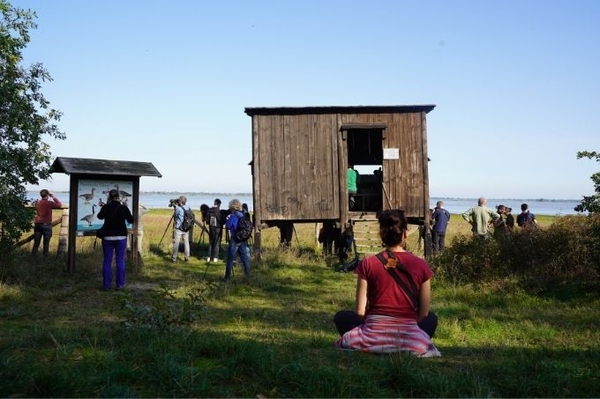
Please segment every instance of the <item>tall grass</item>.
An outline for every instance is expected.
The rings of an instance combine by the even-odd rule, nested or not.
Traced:
[[[420,359],[404,354],[380,356],[336,350],[332,345],[337,336],[331,317],[337,310],[353,308],[355,279],[351,273],[338,273],[335,258],[324,258],[315,243],[314,225],[297,225],[292,250],[279,250],[277,228],[263,230],[264,253],[261,262],[253,260],[251,281],[246,284],[239,266],[230,284],[219,282],[224,273],[224,262],[207,264],[202,259],[206,252],[198,231],[194,234],[191,262],[170,263],[170,235],[158,244],[168,224],[170,212],[154,210],[144,216],[144,264],[128,266],[126,291],[100,292],[100,251],[91,238],[77,238],[77,272],[65,273],[64,259],[31,258],[26,247],[9,263],[2,264],[0,283],[0,397],[439,397],[596,397],[600,389],[598,361],[600,337],[596,327],[600,318],[600,303],[597,293],[566,297],[537,295],[514,281],[495,284],[490,280],[477,284],[436,278],[433,284],[433,307],[441,321],[434,340],[444,356],[436,359]],[[419,242],[413,233],[409,246],[418,253]]]

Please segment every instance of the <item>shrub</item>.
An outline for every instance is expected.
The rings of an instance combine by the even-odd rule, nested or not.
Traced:
[[[551,290],[567,286],[585,287],[599,283],[600,259],[600,215],[566,216],[558,218],[553,224],[546,228],[519,229],[491,240],[483,240],[463,235],[456,236],[444,253],[432,259],[431,264],[437,277],[453,283],[479,283],[515,277],[523,287],[536,292]]]

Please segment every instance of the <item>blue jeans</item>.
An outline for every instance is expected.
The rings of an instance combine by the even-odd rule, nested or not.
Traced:
[[[102,239],[102,245],[104,257],[103,264],[103,289],[107,290],[111,288],[112,276],[112,263],[113,253],[115,254],[116,262],[116,288],[119,289],[124,287],[125,283],[125,254],[127,246],[127,239],[113,240]]]
[[[250,251],[248,246],[247,241],[237,243],[232,237],[229,242],[228,253],[226,265],[226,270],[225,279],[229,279],[231,277],[233,270],[233,263],[237,254],[239,253],[244,270],[245,275],[247,278],[250,274]]]

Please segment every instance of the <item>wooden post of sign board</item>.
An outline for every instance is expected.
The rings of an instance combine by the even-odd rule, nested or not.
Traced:
[[[59,257],[63,255],[67,252],[69,231],[68,232],[69,226],[69,208],[63,209],[62,214],[61,223],[59,233],[57,254]]]

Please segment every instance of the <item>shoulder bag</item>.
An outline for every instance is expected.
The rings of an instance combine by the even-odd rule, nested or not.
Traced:
[[[394,279],[401,289],[407,296],[412,303],[415,310],[417,310],[419,306],[419,289],[414,281],[412,277],[392,251],[388,250],[379,253],[375,256],[380,260],[387,271]],[[401,273],[405,275],[407,281],[403,280],[398,273]],[[382,254],[386,252],[388,256],[387,258]]]

